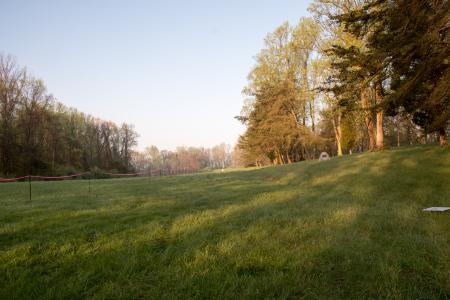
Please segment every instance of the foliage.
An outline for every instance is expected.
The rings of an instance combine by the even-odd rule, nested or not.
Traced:
[[[67,175],[60,172],[64,170],[86,170],[97,167],[107,170],[117,169],[123,171],[130,170],[131,154],[137,143],[137,135],[132,125],[126,124],[119,126],[111,122],[98,119],[80,112],[73,108],[69,108],[58,102],[48,93],[43,82],[28,75],[25,69],[19,67],[11,57],[0,55],[0,174],[8,175],[39,174]]]
[[[210,169],[222,169],[231,166],[232,160],[231,147],[224,143],[222,143],[211,148],[199,147],[177,147],[175,151],[161,150],[161,151],[154,145],[147,147],[144,152],[133,152],[132,164],[135,170],[143,172],[150,172],[161,169],[166,174],[174,174],[199,171],[207,168]]]
[[[257,56],[255,65],[248,77],[249,82],[244,92],[247,96],[241,114],[237,119],[247,125],[247,131],[241,136],[238,144],[243,153],[247,165],[280,164],[315,158],[323,149],[340,156],[346,151],[382,150],[386,144],[399,146],[403,143],[425,143],[439,136],[440,143],[444,145],[450,126],[450,103],[449,97],[450,65],[449,28],[448,17],[450,6],[448,1],[395,0],[315,0],[309,7],[314,18],[302,18],[297,26],[292,27],[286,22],[266,37],[264,47]]]
[[[432,1],[414,0],[376,0],[368,2],[360,8],[334,17],[337,21],[345,26],[346,30],[355,36],[366,41],[366,54],[360,61],[361,70],[365,70],[368,75],[374,77],[379,86],[385,86],[384,100],[377,104],[393,116],[402,110],[412,114],[414,122],[429,132],[438,131],[441,136],[441,143],[445,143],[446,128],[450,119],[450,102],[449,95],[450,67],[449,60],[450,56],[449,37],[450,27],[448,21],[450,9],[450,3],[445,0]]]
[[[244,90],[248,97],[243,109],[243,114],[237,118],[247,125],[247,132],[240,138],[239,147],[243,150],[247,162],[253,161],[253,164],[258,165],[264,164],[267,160],[274,163],[283,164],[302,160],[313,156],[320,139],[315,135],[316,109],[316,93],[312,89],[311,82],[316,82],[317,69],[319,65],[315,64],[316,69],[313,68],[314,64],[313,55],[321,31],[312,18],[302,18],[297,26],[293,27],[286,23],[281,26],[267,36],[265,40],[265,47],[256,58],[256,65],[248,76],[249,84]]]

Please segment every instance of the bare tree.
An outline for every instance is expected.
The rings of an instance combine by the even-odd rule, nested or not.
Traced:
[[[121,126],[120,130],[121,142],[121,151],[123,162],[126,168],[128,169],[130,168],[132,149],[137,145],[137,141],[138,135],[134,130],[134,126],[125,123]]]
[[[17,146],[15,143],[15,134],[13,124],[17,107],[20,103],[22,99],[22,92],[26,83],[26,72],[24,68],[20,68],[12,57],[0,54],[0,121],[0,158],[1,168],[7,176],[13,169],[13,157]]]

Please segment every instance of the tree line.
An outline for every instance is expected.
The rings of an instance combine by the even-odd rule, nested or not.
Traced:
[[[160,150],[155,146],[149,146],[143,151],[136,151],[138,134],[132,125],[124,123],[120,125],[85,114],[73,108],[69,108],[58,101],[48,92],[43,81],[30,75],[24,67],[20,67],[12,57],[7,55],[0,55],[0,177],[8,177],[24,175],[66,175],[89,170],[101,176],[105,172],[119,173],[140,172],[159,172],[163,175],[198,171],[206,169],[222,169],[232,165],[231,147],[223,143],[210,148],[200,147],[177,147],[174,151]]]
[[[199,147],[177,147],[175,151],[164,150],[160,150],[155,146],[150,146],[141,152],[135,151],[133,157],[133,163],[134,169],[140,172],[146,172],[164,175],[167,174],[175,174],[195,172],[208,169],[223,169],[232,166],[232,158],[231,147],[224,143],[222,143],[211,148]]]
[[[0,176],[9,176],[30,174],[49,175],[64,175],[96,168],[126,172],[132,169],[132,155],[138,136],[132,125],[126,123],[119,125],[109,121],[102,120],[67,107],[56,100],[47,90],[43,81],[30,75],[25,68],[19,66],[11,56],[0,55]]]
[[[450,78],[449,15],[449,2],[444,0],[314,0],[309,8],[313,17],[303,18],[294,26],[284,23],[264,39],[264,47],[256,57],[255,65],[248,76],[248,83],[243,92],[246,97],[240,116],[236,117],[248,128],[240,137],[236,151],[243,165],[282,164],[316,158],[323,150],[336,155],[357,151],[380,150],[386,147],[432,142],[446,143],[449,128],[450,112],[449,87]]]

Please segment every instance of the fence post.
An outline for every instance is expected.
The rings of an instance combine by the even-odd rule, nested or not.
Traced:
[[[31,175],[28,175],[29,189],[29,200],[31,203],[32,197],[31,191],[32,193],[31,186]]]

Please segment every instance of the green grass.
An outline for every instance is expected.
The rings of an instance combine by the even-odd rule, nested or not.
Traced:
[[[316,161],[256,169],[173,177],[102,180],[92,181],[92,194],[88,193],[88,181],[33,182],[33,200],[29,203],[27,183],[0,184],[0,299],[43,299],[66,298],[125,299],[196,298],[295,298],[357,298],[429,299],[450,297],[450,213],[426,213],[421,210],[429,206],[450,206],[450,148],[419,147],[357,155],[321,162]]]

